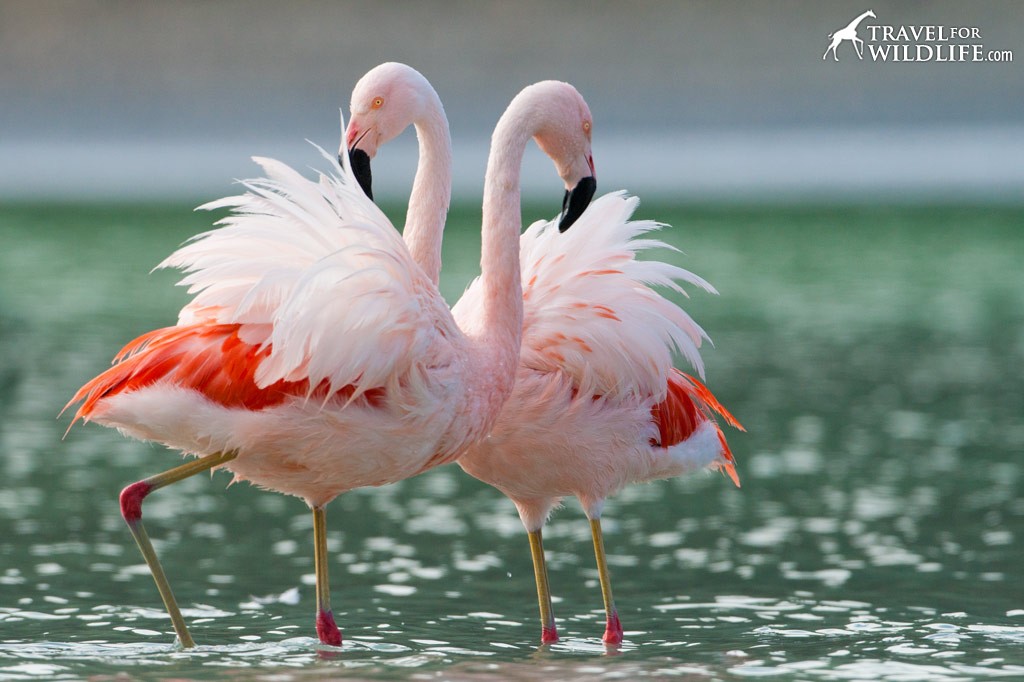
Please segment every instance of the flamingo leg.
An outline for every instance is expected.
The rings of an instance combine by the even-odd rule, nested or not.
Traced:
[[[314,532],[314,547],[316,590],[316,604],[317,608],[316,625],[317,634],[322,643],[335,646],[341,646],[342,642],[341,633],[335,622],[330,604],[330,594],[328,574],[328,555],[327,551],[325,510],[322,506],[312,507]]]
[[[553,612],[541,531],[539,530],[528,532],[535,574],[542,628],[542,643],[553,643],[558,641],[558,637]]]
[[[223,464],[237,457],[237,450],[225,453],[218,453],[195,459],[172,469],[136,482],[123,489],[120,495],[121,512],[152,574],[181,646],[185,648],[190,648],[195,646],[173,594],[168,580],[142,522],[142,503],[145,497],[153,491]]]
[[[606,630],[603,637],[603,641],[608,644],[621,644],[623,637],[623,632],[612,593],[603,540],[603,534],[599,518],[592,518],[590,522],[593,541],[603,599],[607,618]]]

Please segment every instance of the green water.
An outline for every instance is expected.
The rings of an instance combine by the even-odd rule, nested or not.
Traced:
[[[450,466],[394,486],[345,494],[328,507],[333,603],[346,640],[342,651],[323,652],[313,638],[311,517],[302,502],[242,485],[227,487],[229,476],[196,477],[150,497],[147,522],[200,648],[178,651],[154,586],[118,512],[117,495],[122,485],[178,463],[172,454],[94,425],[78,426],[62,441],[69,419],[55,417],[75,388],[104,368],[125,340],[172,321],[186,298],[170,272],[146,273],[183,239],[208,227],[211,217],[184,206],[26,206],[0,209],[0,679],[217,679],[294,680],[338,677],[444,679],[730,679],[773,676],[806,680],[1024,678],[1024,501],[1019,463],[1024,444],[1024,210],[1010,208],[682,207],[643,205],[640,214],[674,224],[664,237],[686,251],[669,257],[713,281],[722,296],[696,294],[686,305],[716,341],[705,353],[709,385],[750,431],[729,434],[744,487],[737,491],[720,475],[703,475],[630,488],[609,502],[604,517],[614,587],[628,641],[615,651],[602,646],[602,606],[586,521],[573,501],[554,515],[545,532],[562,643],[541,649],[528,544],[511,502]],[[478,236],[472,210],[455,210],[446,237],[444,293],[453,301],[477,268]]]

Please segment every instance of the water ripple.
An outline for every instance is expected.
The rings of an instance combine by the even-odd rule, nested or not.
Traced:
[[[561,642],[541,647],[530,548],[514,505],[452,466],[391,486],[346,494],[330,504],[327,542],[334,610],[346,643],[337,651],[314,640],[314,572],[310,514],[301,501],[229,483],[230,476],[197,477],[152,495],[146,522],[199,647],[180,651],[149,574],[118,513],[117,493],[124,484],[172,465],[175,456],[99,428],[77,426],[66,439],[54,414],[77,386],[103,366],[124,340],[173,319],[184,298],[168,272],[146,277],[124,263],[157,263],[176,243],[205,227],[187,209],[51,207],[1,210],[0,281],[0,434],[0,680],[140,678],[290,680],[331,677],[495,680],[779,677],[806,680],[1024,679],[1024,597],[1019,588],[1024,491],[1019,456],[1024,444],[1024,270],[1018,266],[1020,211],[895,209],[697,210],[655,216],[687,227],[664,234],[700,258],[702,270],[730,288],[720,298],[694,297],[685,304],[717,339],[706,358],[712,388],[750,430],[731,439],[745,487],[739,492],[711,474],[630,487],[608,501],[604,515],[605,542],[626,640],[619,648],[603,645],[604,617],[588,523],[575,500],[553,514],[544,532]],[[457,246],[446,260],[446,272],[475,272],[471,219],[453,209],[445,243]]]

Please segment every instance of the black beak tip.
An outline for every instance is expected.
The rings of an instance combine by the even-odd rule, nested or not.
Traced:
[[[348,152],[350,164],[354,174],[361,188],[369,199],[373,200],[371,163],[370,158],[366,152],[357,148],[350,148]]]
[[[583,178],[572,190],[567,190],[563,200],[563,208],[562,215],[558,228],[560,232],[566,232],[585,211],[596,191],[596,179],[591,176]]]

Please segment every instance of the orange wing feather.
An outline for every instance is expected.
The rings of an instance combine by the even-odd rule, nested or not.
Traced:
[[[734,427],[742,431],[745,430],[735,417],[720,403],[706,386],[698,380],[675,369],[668,382],[668,392],[665,400],[653,407],[651,411],[652,419],[659,428],[659,441],[651,444],[662,447],[670,447],[688,439],[704,421],[714,421],[714,413],[718,414]],[[722,467],[737,487],[741,486],[735,469],[733,456],[722,431],[718,429],[719,438],[722,445],[724,457],[728,462]]]
[[[259,347],[243,342],[238,335],[240,324],[201,324],[163,328],[144,334],[127,344],[115,358],[115,365],[81,387],[67,405],[84,400],[74,419],[88,419],[100,400],[120,393],[134,391],[161,381],[167,381],[199,392],[209,399],[226,406],[257,410],[278,404],[291,395],[308,394],[308,381],[280,381],[262,388],[256,385],[254,374],[261,360],[271,353],[270,346]]]

